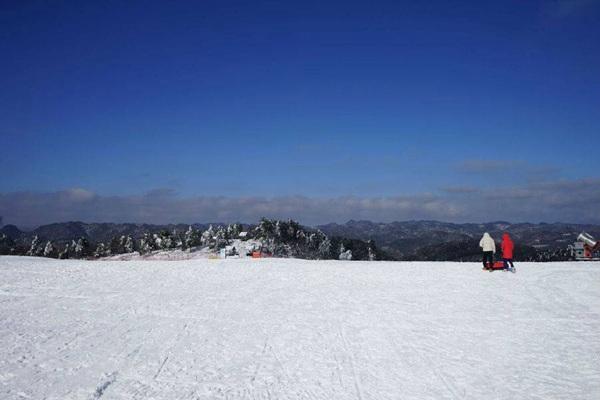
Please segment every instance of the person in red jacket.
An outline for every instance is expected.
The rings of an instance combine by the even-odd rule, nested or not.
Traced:
[[[501,247],[502,249],[502,256],[504,264],[504,268],[507,269],[514,270],[513,257],[514,244],[510,237],[508,233],[504,233],[502,237]],[[510,268],[508,267],[510,263]]]

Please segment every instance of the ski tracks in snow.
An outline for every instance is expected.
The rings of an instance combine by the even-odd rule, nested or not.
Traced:
[[[600,269],[593,263],[520,264],[518,274],[482,273],[477,263],[376,263],[287,260],[221,260],[95,262],[71,260],[51,260],[22,257],[0,257],[0,399],[222,399],[359,400],[443,398],[450,399],[528,399],[541,398],[600,399]]]
[[[355,388],[356,392],[356,396],[358,400],[363,400],[362,390],[362,386],[356,370],[356,364],[353,353],[349,348],[348,342],[344,333],[344,328],[338,325],[339,335],[342,343],[345,350],[350,363],[350,367]]]

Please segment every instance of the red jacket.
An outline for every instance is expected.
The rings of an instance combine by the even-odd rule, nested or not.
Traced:
[[[512,259],[513,257],[514,244],[510,237],[508,233],[504,233],[502,239],[501,247],[502,249],[502,256],[503,258]]]

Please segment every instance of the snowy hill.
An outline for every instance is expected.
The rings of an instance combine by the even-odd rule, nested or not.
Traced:
[[[0,399],[380,399],[599,399],[600,391],[600,263],[517,264],[518,273],[482,272],[478,263],[353,262],[276,259],[157,261],[84,261],[5,256],[0,258]]]

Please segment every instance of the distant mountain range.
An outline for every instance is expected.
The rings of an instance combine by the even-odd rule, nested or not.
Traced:
[[[480,258],[479,240],[483,232],[489,232],[499,243],[502,232],[509,232],[516,244],[516,258],[526,260],[564,258],[567,247],[576,240],[579,233],[584,231],[600,239],[600,225],[552,223],[522,223],[514,224],[502,221],[478,224],[470,223],[458,224],[435,221],[411,221],[384,223],[351,220],[344,224],[332,223],[316,227],[330,237],[338,237],[366,241],[371,240],[391,258],[398,260],[475,260]],[[109,242],[111,238],[128,235],[135,239],[141,238],[144,233],[176,230],[182,232],[189,228],[187,224],[162,225],[140,224],[64,222],[41,226],[31,231],[23,231],[12,225],[7,225],[0,228],[0,233],[17,242],[27,242],[37,235],[41,241],[49,240],[60,244],[85,237],[90,243]],[[204,230],[208,228],[209,224],[191,224],[195,229]],[[252,229],[256,225],[245,225],[245,229]]]
[[[458,224],[435,221],[410,221],[386,223],[377,223],[369,221],[357,221],[351,220],[344,224],[330,224],[318,226],[325,234],[365,240],[374,240],[378,247],[395,259],[402,260],[466,260],[479,259],[480,253],[478,242],[484,232],[489,232],[498,243],[503,232],[509,232],[517,247],[515,257],[523,259],[537,259],[539,254],[545,254],[549,257],[567,250],[568,245],[573,243],[583,230],[600,239],[600,225],[552,223],[520,223],[514,224],[502,221],[478,224],[470,223]]]

